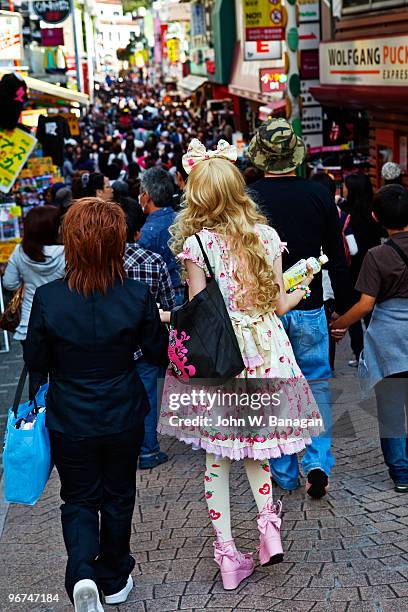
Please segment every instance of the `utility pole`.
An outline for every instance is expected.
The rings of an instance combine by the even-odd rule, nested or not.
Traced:
[[[77,86],[78,93],[82,91],[82,82],[81,73],[82,67],[80,64],[79,52],[78,47],[77,32],[75,12],[75,0],[70,0],[70,4],[72,17],[73,31],[74,44],[75,56],[76,72]]]

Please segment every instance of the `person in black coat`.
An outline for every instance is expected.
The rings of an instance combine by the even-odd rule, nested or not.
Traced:
[[[52,457],[61,479],[62,525],[68,556],[66,575],[66,589],[77,610],[103,610],[100,597],[103,592],[107,603],[123,603],[133,586],[131,575],[135,562],[130,553],[131,524],[136,492],[136,467],[143,434],[143,422],[149,406],[144,388],[135,368],[134,353],[139,345],[146,359],[157,366],[167,365],[167,331],[160,321],[158,310],[148,285],[125,277],[123,263],[126,235],[126,218],[119,205],[96,198],[83,198],[75,203],[66,214],[63,227],[66,261],[66,277],[43,286],[35,292],[24,352],[24,359],[30,371],[49,375],[49,390],[47,396],[47,426],[50,432]]]

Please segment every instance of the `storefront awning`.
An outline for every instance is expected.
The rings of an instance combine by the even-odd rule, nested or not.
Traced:
[[[89,104],[89,96],[85,94],[81,93],[38,79],[26,76],[22,76],[27,85],[28,89],[32,92],[33,95],[38,94],[42,95],[42,97],[47,96],[72,103],[74,103],[85,106]],[[5,74],[11,72],[10,70],[0,70],[0,78]]]
[[[30,91],[35,92],[70,102],[73,102],[82,105],[89,105],[89,96],[85,94],[78,92],[50,83],[30,77],[23,77]]]
[[[274,101],[260,107],[259,110],[259,119],[262,121],[266,121],[268,118],[286,110],[286,101],[284,99],[280,100]]]
[[[205,77],[190,74],[179,81],[178,88],[184,92],[188,95],[194,92],[209,80]]]
[[[310,88],[310,92],[314,98],[320,102],[323,106],[329,106],[349,108],[360,110],[401,110],[408,102],[408,87],[384,87],[366,86],[332,85],[322,85]]]

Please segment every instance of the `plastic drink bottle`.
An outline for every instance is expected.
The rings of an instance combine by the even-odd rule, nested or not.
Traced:
[[[302,282],[308,275],[307,266],[308,264],[312,269],[314,275],[321,271],[322,266],[328,262],[328,257],[322,253],[318,259],[311,257],[307,259],[302,259],[300,260],[283,273],[284,287],[286,291],[302,283]]]

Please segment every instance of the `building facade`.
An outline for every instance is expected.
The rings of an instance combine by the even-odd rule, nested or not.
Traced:
[[[313,95],[324,105],[328,119],[326,138],[342,143],[350,139],[356,148],[366,148],[370,162],[370,174],[375,187],[381,186],[381,166],[388,161],[394,161],[399,164],[406,175],[407,168],[408,119],[405,106],[408,100],[408,8],[403,0],[344,0],[340,18],[335,21],[332,34],[327,33],[319,48],[320,74],[320,86],[313,88]]]

